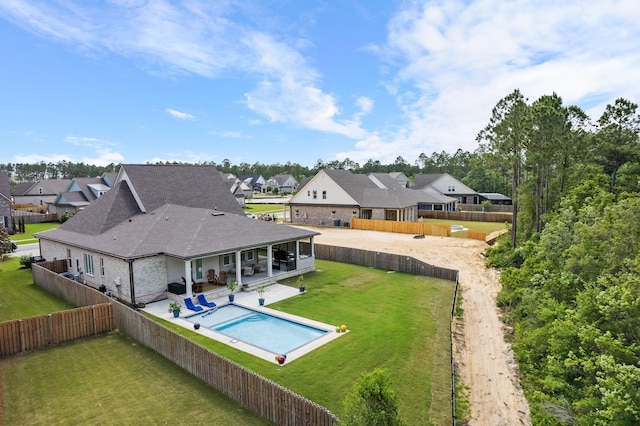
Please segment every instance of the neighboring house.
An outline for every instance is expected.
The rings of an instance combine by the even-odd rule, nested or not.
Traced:
[[[418,205],[422,202],[437,202],[430,194],[408,189],[387,173],[373,173],[369,175],[354,174],[347,170],[321,170],[312,178],[303,180],[298,188],[298,192],[289,200],[291,223],[303,223],[340,226],[340,224],[348,224],[352,218],[400,221],[414,221],[418,219]],[[447,198],[446,203],[454,203],[455,199]]]
[[[51,180],[41,180],[37,182],[27,184],[23,183],[19,183],[14,191],[13,199],[15,204],[30,204],[42,206],[42,210],[48,210],[49,205],[53,205],[58,195],[64,192],[69,186],[72,180],[66,179],[55,179]]]
[[[254,284],[271,283],[279,279],[306,273],[315,270],[313,239],[317,232],[247,218],[229,189],[228,185],[214,166],[172,165],[122,165],[112,188],[55,230],[39,233],[41,255],[47,259],[66,259],[68,271],[78,280],[96,288],[101,288],[114,296],[132,303],[145,303],[169,297],[168,290],[185,298],[193,295],[192,282],[206,282],[210,269],[217,275],[224,271],[228,276],[227,280]]]
[[[402,186],[406,188],[408,188],[409,187],[411,183],[409,178],[402,172],[389,172],[389,175],[393,178]]]
[[[447,173],[443,174],[421,174],[415,175],[415,183],[411,188],[414,190],[423,190],[427,188],[432,188],[446,196],[453,197],[457,199],[459,203],[466,204],[480,204],[481,200],[481,195]]]
[[[58,215],[69,214],[74,214],[83,209],[95,200],[106,193],[113,185],[113,180],[107,177],[105,172],[102,177],[96,178],[74,178],[71,182],[66,190],[57,197],[53,204],[49,209],[51,213],[57,213]]]
[[[228,173],[220,172],[222,177],[227,183],[229,185],[230,191],[234,196],[239,204],[243,207],[245,206],[246,198],[252,197],[253,192],[249,185],[243,181],[239,180],[233,173]]]
[[[262,193],[266,192],[266,181],[262,175],[242,175],[237,178],[246,183],[253,193]]]
[[[298,186],[298,182],[293,175],[289,174],[279,174],[281,175],[276,175],[267,180],[266,185],[272,188],[272,191],[277,188],[277,192],[281,194],[289,194],[296,191]]]
[[[485,200],[489,200],[493,205],[512,205],[512,199],[503,194],[497,193],[480,193],[481,198],[481,202]]]
[[[4,171],[0,171],[0,225],[4,226],[11,234],[13,230],[13,225],[11,219],[11,196],[10,181],[8,172]]]

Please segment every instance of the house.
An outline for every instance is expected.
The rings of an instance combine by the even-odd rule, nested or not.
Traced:
[[[219,172],[223,178],[228,184],[232,193],[235,197],[239,204],[244,207],[247,198],[249,198],[253,195],[253,191],[250,185],[246,182],[241,180],[231,173]]]
[[[48,211],[49,205],[53,205],[57,197],[69,187],[71,180],[67,179],[53,179],[51,180],[42,180],[35,182],[24,183],[19,183],[14,190],[13,201],[16,204],[29,204],[41,206],[41,210]]]
[[[271,187],[273,192],[277,192],[281,194],[289,194],[296,191],[298,186],[298,182],[293,175],[289,174],[280,174],[272,177],[266,181],[267,187]]]
[[[497,193],[480,193],[481,198],[481,202],[485,200],[489,200],[492,205],[512,205],[512,199],[503,194]]]
[[[389,175],[393,178],[401,185],[406,188],[410,187],[411,182],[409,178],[402,172],[389,172]]]
[[[480,204],[481,200],[481,195],[447,173],[441,174],[421,174],[415,175],[415,182],[411,189],[416,190],[424,190],[428,188],[434,189],[441,194],[447,196],[452,197],[457,199],[459,203],[466,204]]]
[[[227,183],[214,166],[172,165],[122,165],[111,189],[56,229],[39,233],[41,255],[47,259],[66,259],[68,271],[79,281],[103,290],[134,305],[172,297],[192,297],[199,284],[226,274],[227,280],[254,285],[309,272],[315,269],[313,237],[319,233],[247,218],[231,192]]]
[[[253,193],[262,193],[266,192],[266,181],[262,175],[242,175],[237,178],[246,183]]]
[[[346,227],[352,218],[400,221],[414,221],[418,219],[418,205],[422,202],[439,202],[429,193],[411,190],[406,188],[392,176],[387,173],[355,174],[347,170],[321,170],[312,178],[303,180],[296,194],[289,200],[290,215],[292,223],[304,223],[339,226],[342,222]],[[447,196],[442,202],[448,205],[457,201]]]
[[[4,171],[0,171],[0,225],[4,226],[11,234],[13,231],[13,224],[11,220],[11,198],[10,181],[8,172]]]
[[[74,214],[81,210],[108,191],[113,185],[113,181],[115,177],[110,178],[105,172],[102,177],[92,178],[74,178],[65,191],[58,195],[49,210],[52,213],[57,213],[58,215],[69,214]]]

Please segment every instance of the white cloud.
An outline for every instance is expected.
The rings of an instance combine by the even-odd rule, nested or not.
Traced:
[[[182,120],[189,120],[194,118],[195,117],[191,114],[173,109],[167,108],[168,109],[164,110],[172,116]]]
[[[73,161],[71,157],[66,155],[56,154],[39,154],[34,153],[32,154],[22,155],[18,155],[14,156],[12,162],[17,163],[21,163],[34,164],[42,162],[47,163],[57,163],[61,161],[65,161],[69,162]]]
[[[376,52],[391,66],[397,66],[392,80],[385,83],[407,116],[404,127],[383,137],[363,138],[352,150],[339,153],[338,157],[361,161],[372,157],[391,162],[400,152],[404,158],[416,158],[421,153],[446,151],[451,152],[458,148],[473,150],[477,147],[475,136],[488,122],[493,106],[502,98],[518,88],[532,101],[545,94],[559,93],[566,105],[581,105],[593,119],[597,119],[606,104],[620,96],[637,101],[640,97],[640,88],[636,83],[640,65],[640,51],[636,48],[640,33],[640,3],[622,0],[612,3],[575,1],[553,2],[482,0],[473,2],[442,0],[426,2],[408,0],[389,23],[387,43],[382,46],[372,46],[369,51]]]

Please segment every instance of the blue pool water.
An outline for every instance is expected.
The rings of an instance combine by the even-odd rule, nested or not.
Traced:
[[[220,307],[213,311],[192,315],[185,318],[194,323],[199,323],[202,327],[206,327],[235,339],[277,354],[286,354],[326,334],[330,330],[324,330],[256,311],[233,304],[229,304]]]

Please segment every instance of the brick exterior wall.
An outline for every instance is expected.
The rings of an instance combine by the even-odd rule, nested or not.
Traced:
[[[355,211],[356,213],[355,217],[358,217],[360,211],[359,207],[322,206],[314,205],[292,205],[290,214],[292,223],[297,224],[319,225],[320,224],[333,226],[335,220],[340,220],[341,226],[345,222],[350,222],[353,216],[352,212]],[[298,210],[298,214],[296,216],[296,210]],[[335,210],[335,214],[331,213]],[[380,214],[384,215],[384,211]]]

